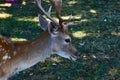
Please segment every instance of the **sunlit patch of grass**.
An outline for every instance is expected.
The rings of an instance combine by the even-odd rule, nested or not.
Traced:
[[[4,12],[0,12],[0,18],[8,18],[12,16],[12,15]]]
[[[74,19],[79,21],[82,17],[82,15],[69,15],[67,16],[62,16],[63,19],[66,20],[70,21],[71,19],[74,20]],[[44,15],[43,16],[47,21],[51,21]],[[57,21],[59,21],[57,17],[52,17]],[[37,16],[36,21],[38,21],[38,17]],[[88,20],[82,20],[83,22]]]
[[[12,4],[10,3],[6,3],[4,4],[0,4],[0,6],[5,7],[11,7]]]
[[[98,12],[96,10],[92,9],[90,9],[90,12],[96,14]]]
[[[112,69],[110,69],[109,73],[110,75],[114,75],[118,73],[118,69],[114,68]]]
[[[24,1],[21,3],[24,5],[26,5],[26,2]]]
[[[86,19],[83,19],[79,22],[88,22],[90,20]]]
[[[63,19],[72,19],[70,18],[75,19],[81,19],[82,17],[81,13],[80,15],[74,15],[66,16],[62,16]]]
[[[70,1],[67,3],[70,7],[71,6],[77,3],[77,1]]]
[[[12,41],[27,41],[27,39],[21,38],[11,38]]]
[[[31,21],[38,22],[38,17],[28,17],[20,18],[20,17],[16,19],[19,21]]]
[[[77,31],[72,33],[73,37],[78,38],[82,38],[88,36],[89,34],[84,31]]]
[[[112,32],[111,34],[116,36],[120,36],[120,32]]]
[[[61,59],[58,57],[52,57],[51,60],[55,62],[61,62]]]

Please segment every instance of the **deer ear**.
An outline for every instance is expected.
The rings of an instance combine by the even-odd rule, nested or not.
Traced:
[[[40,15],[38,15],[39,19],[39,21],[41,28],[45,31],[47,29],[48,25],[48,21]]]
[[[53,37],[57,36],[58,31],[58,27],[57,27],[51,22],[50,21],[48,28],[49,33],[53,36],[55,36]]]

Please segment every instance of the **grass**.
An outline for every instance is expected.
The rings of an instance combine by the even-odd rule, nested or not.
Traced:
[[[78,25],[72,26],[69,27],[69,30],[72,36],[73,42],[78,50],[81,54],[80,59],[75,62],[70,61],[57,56],[52,56],[52,58],[48,59],[47,59],[28,69],[19,73],[11,78],[11,80],[120,80],[120,8],[119,10],[120,5],[120,1],[114,0],[65,0],[63,1],[62,14],[63,16],[67,16],[72,14],[74,16],[80,17],[80,21],[75,21],[79,24]],[[37,17],[38,14],[41,13],[36,6],[34,1],[32,0],[23,0],[22,4],[19,3],[9,4],[1,0],[0,5],[0,34],[5,36],[9,38],[19,38],[31,40],[32,39],[39,35],[43,31],[40,29]],[[44,0],[43,0],[43,4],[46,10],[48,9],[49,3],[48,1]],[[55,17],[55,11],[53,10],[52,16]]]

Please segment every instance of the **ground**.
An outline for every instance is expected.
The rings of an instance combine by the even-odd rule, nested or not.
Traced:
[[[11,80],[120,80],[120,8],[120,1],[118,0],[67,0],[63,0],[62,15],[65,18],[71,15],[75,16],[79,20],[73,21],[77,24],[69,27],[69,31],[72,37],[72,41],[80,53],[80,59],[74,62],[75,61],[70,61],[66,59],[64,59],[58,56],[54,55],[49,59],[47,59],[28,69],[12,77]],[[34,1],[35,0],[24,0],[20,3],[14,3],[12,4],[4,2],[4,0],[1,0],[0,5],[0,34],[9,38],[13,40],[30,40],[36,37],[42,32],[43,32],[39,25],[37,16],[40,12],[42,14],[39,10]],[[47,10],[49,6],[50,5],[48,0],[43,0],[43,4],[45,9]],[[52,16],[55,17],[55,10],[52,10]]]

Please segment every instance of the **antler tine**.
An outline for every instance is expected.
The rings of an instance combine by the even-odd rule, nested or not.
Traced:
[[[51,12],[51,7],[52,9],[51,5],[48,11],[47,13],[43,8],[41,4],[41,0],[36,0],[36,2],[41,11],[45,14],[46,17],[50,19],[53,23],[55,25],[59,25],[59,23],[50,16]]]
[[[61,12],[62,0],[50,0],[50,1],[52,5],[56,10],[56,16],[58,17],[59,21],[59,22],[61,25],[63,21],[64,21],[61,16]]]

